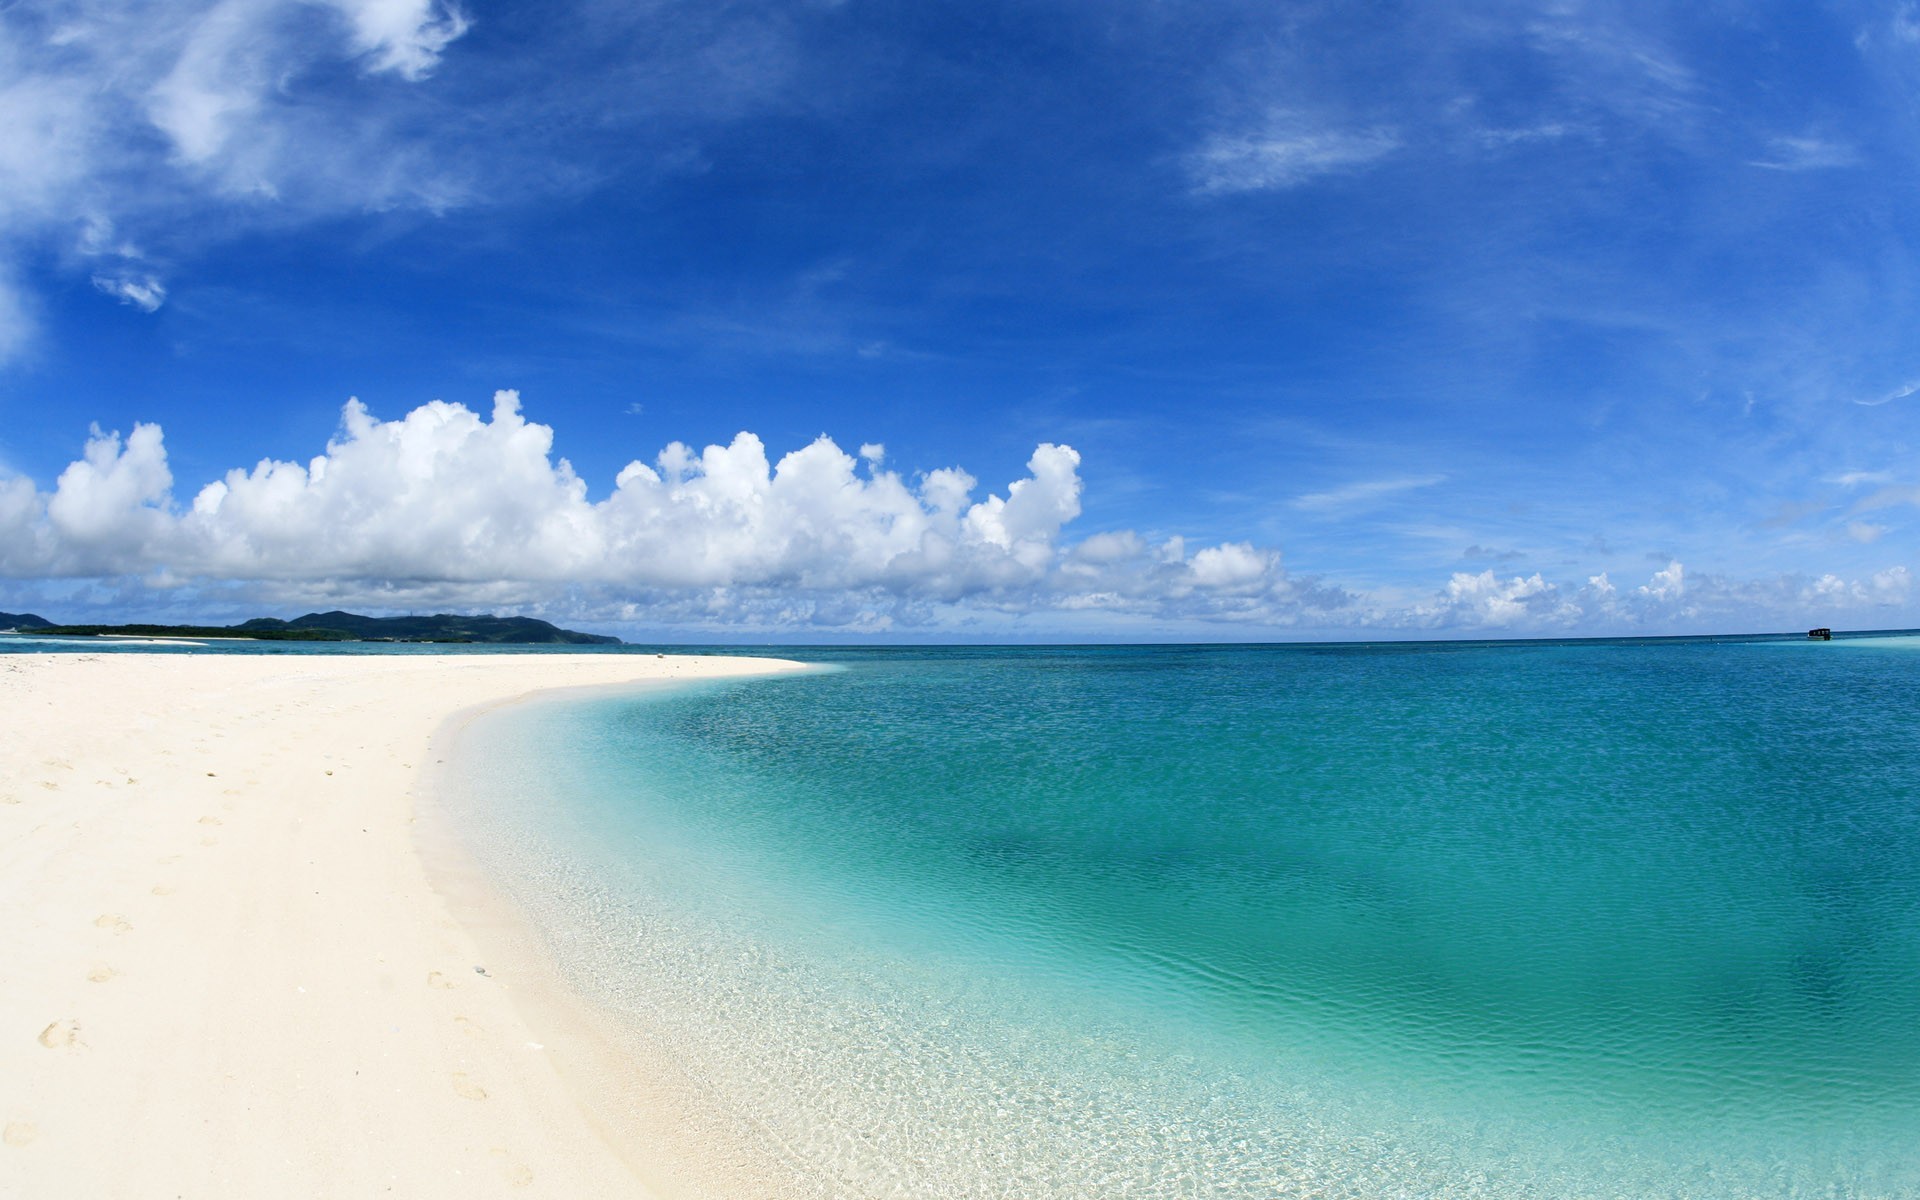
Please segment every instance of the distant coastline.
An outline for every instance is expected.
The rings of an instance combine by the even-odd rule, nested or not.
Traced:
[[[426,616],[372,617],[337,610],[323,613],[310,613],[294,619],[256,618],[231,626],[176,625],[139,623],[62,625],[35,614],[0,613],[0,629],[28,636],[175,638],[273,641],[398,642],[445,644],[531,644],[622,645],[620,638],[564,629],[536,618],[445,614]]]

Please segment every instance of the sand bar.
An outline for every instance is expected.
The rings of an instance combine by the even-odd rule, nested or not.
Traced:
[[[435,733],[456,713],[549,689],[782,671],[798,664],[732,657],[537,654],[217,656],[117,653],[0,656],[0,1195],[45,1197],[648,1196],[653,1175],[585,1106],[576,1080],[555,1067],[521,958],[487,959],[495,944],[462,922],[423,862],[413,811]]]

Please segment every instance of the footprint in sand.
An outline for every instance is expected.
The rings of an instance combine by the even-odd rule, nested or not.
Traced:
[[[452,981],[439,971],[435,970],[428,973],[426,982],[429,987],[440,989],[451,989],[454,985]]]
[[[43,789],[52,790],[59,790],[60,785],[56,781],[50,780],[41,780],[40,785]]]
[[[207,815],[200,818],[198,823],[202,825],[219,825],[223,824],[222,818],[212,815]]]
[[[72,1019],[54,1021],[41,1031],[37,1039],[42,1046],[49,1049],[77,1049],[85,1046],[79,1035],[79,1026],[77,1021]]]
[[[99,983],[105,983],[114,978],[118,973],[114,968],[107,966],[96,966],[89,971],[87,977],[90,982]]]
[[[18,1121],[7,1123],[0,1137],[8,1146],[24,1146],[34,1141],[38,1134],[37,1127],[29,1122]]]
[[[111,930],[117,934],[130,933],[133,927],[121,916],[117,914],[101,914],[94,923],[97,927]]]
[[[0,804],[17,805],[22,803],[21,799],[10,793],[0,794]]]
[[[209,835],[200,839],[200,845],[209,847],[217,845],[220,840],[216,837]]]
[[[177,854],[162,857],[156,860],[157,865],[170,865],[179,861],[181,856]]]
[[[525,1163],[507,1162],[502,1164],[503,1174],[512,1187],[527,1187],[533,1182],[534,1174]],[[504,1147],[492,1147],[489,1154],[498,1159],[509,1159],[509,1153]]]
[[[487,1099],[488,1093],[483,1087],[476,1083],[464,1072],[457,1072],[452,1075],[451,1081],[454,1091],[463,1098],[476,1101],[481,1101]]]
[[[466,1034],[471,1037],[480,1038],[485,1036],[484,1029],[465,1016],[456,1015],[453,1019],[455,1024]]]
[[[162,884],[156,885],[151,889],[151,894],[162,897],[172,895],[175,890],[172,886]]]

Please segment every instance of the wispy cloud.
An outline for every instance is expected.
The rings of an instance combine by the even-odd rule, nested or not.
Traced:
[[[1361,481],[1325,491],[1301,495],[1291,502],[1293,508],[1319,512],[1356,508],[1374,504],[1403,492],[1434,486],[1447,481],[1445,474],[1434,474]]]
[[[1348,129],[1319,126],[1297,113],[1278,113],[1253,130],[1213,133],[1189,156],[1188,169],[1197,191],[1213,194],[1282,190],[1300,186],[1320,177],[1360,169],[1390,155],[1402,145],[1399,135],[1389,128]]]
[[[1768,143],[1768,158],[1750,161],[1749,165],[1764,169],[1789,172],[1842,168],[1858,165],[1859,155],[1850,145],[1812,136],[1783,136],[1770,139]]]
[[[1856,399],[1854,403],[1864,406],[1873,407],[1908,398],[1920,392],[1920,379],[1903,384],[1877,397]]]
[[[1854,505],[1852,511],[1857,514],[1905,505],[1913,505],[1920,506],[1920,487],[1902,486],[1887,486],[1879,489],[1863,498]]]
[[[156,267],[118,228],[133,225],[179,238],[184,227],[230,227],[245,209],[271,222],[385,207],[444,205],[459,189],[416,134],[399,133],[394,113],[356,112],[356,88],[314,82],[346,62],[362,84],[380,75],[418,84],[469,26],[460,10],[438,0],[190,1],[162,6],[13,3],[0,10],[0,247],[10,255],[41,247],[82,265],[99,291],[149,313],[160,308],[168,291]],[[25,300],[0,283],[0,362],[24,345],[26,335]]]
[[[104,293],[115,297],[123,303],[149,313],[157,311],[165,301],[166,289],[158,278],[150,274],[97,274],[92,277],[94,287]]]
[[[1507,128],[1484,128],[1474,131],[1473,136],[1482,146],[1493,149],[1500,149],[1558,141],[1573,135],[1577,132],[1575,127],[1563,121],[1548,121],[1535,125]]]

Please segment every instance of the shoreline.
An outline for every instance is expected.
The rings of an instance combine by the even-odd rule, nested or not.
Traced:
[[[712,656],[570,655],[180,655],[115,652],[0,657],[0,691],[12,716],[0,734],[0,1194],[126,1196],[538,1195],[683,1196],[760,1175],[663,1099],[699,1097],[660,1075],[670,1063],[612,1072],[591,1013],[568,990],[531,930],[455,851],[431,767],[475,714],[561,689],[630,687],[805,669],[780,660]],[[669,1137],[685,1152],[664,1163],[653,1151]]]
[[[786,1160],[770,1153],[766,1137],[727,1109],[713,1091],[687,1075],[684,1065],[633,1035],[634,1030],[570,982],[541,925],[477,857],[448,791],[473,723],[504,710],[634,694],[634,684],[615,683],[557,687],[471,706],[447,717],[433,733],[428,769],[415,791],[415,846],[432,882],[453,915],[497,965],[519,982],[512,999],[530,1027],[541,1031],[544,1055],[568,1086],[585,1119],[634,1174],[652,1200],[723,1200],[817,1194]],[[811,664],[787,663],[787,669],[818,670]]]

